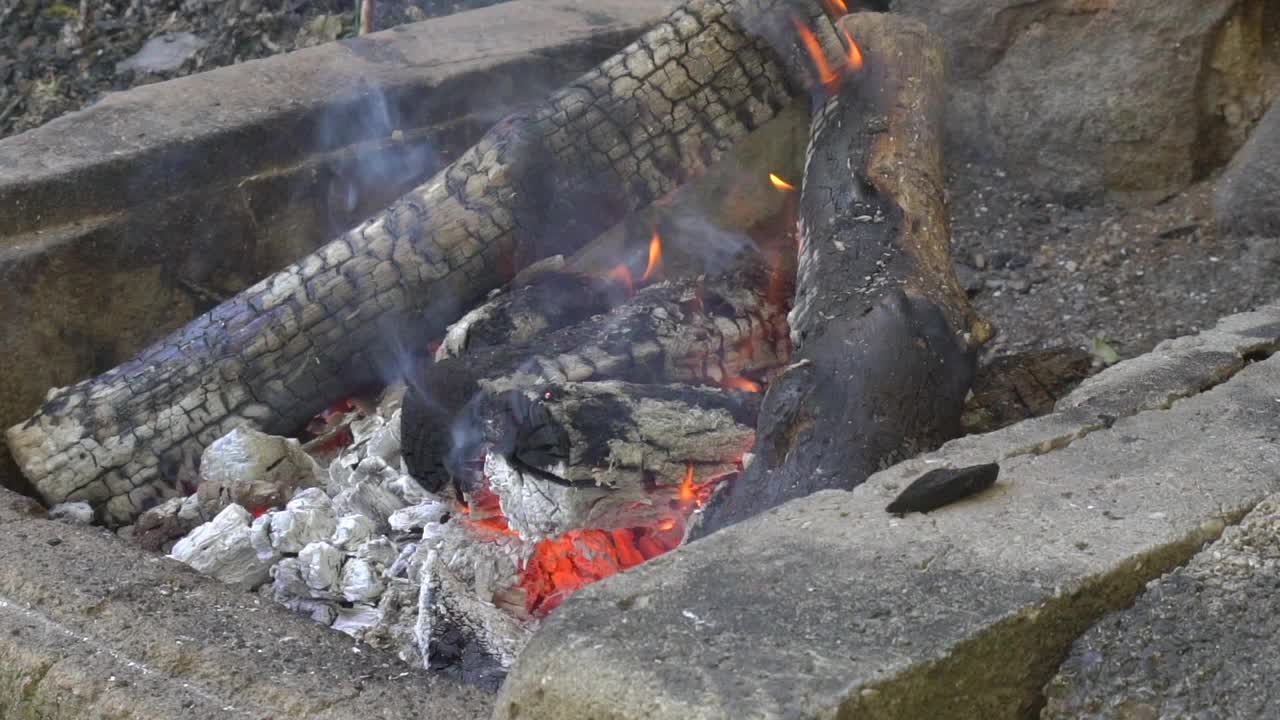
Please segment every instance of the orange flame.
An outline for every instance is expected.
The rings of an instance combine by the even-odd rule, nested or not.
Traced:
[[[752,393],[759,393],[763,387],[760,384],[747,378],[739,376],[727,377],[722,383],[723,387],[730,389],[734,389]]]
[[[837,19],[847,14],[848,12],[847,6],[843,0],[822,0],[822,4],[829,16],[833,19]]]
[[[829,93],[833,94],[838,87],[840,79],[838,75],[830,66],[815,35],[797,18],[793,18],[793,23],[799,36],[800,40],[813,63],[820,83],[826,88]]]
[[[796,190],[794,186],[781,179],[780,177],[773,173],[769,173],[769,179],[772,185],[779,190],[788,192]]]
[[[641,279],[642,282],[649,280],[661,262],[661,240],[656,228],[652,235],[649,247],[649,255],[647,267]]]
[[[687,504],[697,501],[697,494],[694,485],[694,472],[692,463],[688,463],[686,467],[686,472],[681,482],[679,490],[679,498],[681,502]]]
[[[864,60],[860,49],[847,30],[842,26],[838,26],[840,33],[844,40],[847,47],[845,60],[846,66],[850,71],[856,72],[862,69],[864,65]]]
[[[619,265],[606,272],[605,278],[618,282],[624,286],[629,294],[634,294],[634,283],[630,272],[625,265]]]

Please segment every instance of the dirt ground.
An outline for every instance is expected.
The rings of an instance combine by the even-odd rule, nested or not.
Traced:
[[[1189,334],[1213,325],[1219,317],[1280,299],[1280,239],[1256,239],[1243,242],[1220,239],[1215,229],[1210,201],[1212,178],[1166,196],[1120,198],[1089,207],[1070,208],[1019,189],[1016,180],[996,168],[968,165],[952,168],[949,179],[955,265],[979,312],[997,327],[997,336],[985,349],[985,358],[1064,344],[1090,350],[1098,339],[1124,359],[1143,353],[1163,339]]]

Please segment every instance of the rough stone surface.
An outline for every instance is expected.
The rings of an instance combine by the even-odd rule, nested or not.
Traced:
[[[1139,720],[1143,718],[1216,718],[1245,720],[1273,716],[1276,700],[1273,680],[1280,672],[1280,655],[1274,643],[1280,627],[1280,496],[1273,495],[1252,511],[1238,527],[1227,528],[1223,537],[1200,552],[1189,564],[1151,583],[1133,608],[1108,615],[1074,644],[1071,654],[1046,689],[1047,704],[1041,715],[1042,720]]]
[[[141,75],[167,73],[178,69],[208,43],[194,34],[183,32],[165,34],[148,40],[135,54],[117,64],[117,72],[121,73],[133,71]]]
[[[1147,582],[1185,561],[1279,486],[1280,356],[1262,357],[1280,341],[1280,305],[1225,320],[1213,332],[1159,347],[1143,365],[1117,364],[1080,389],[1053,415],[951,443],[937,451],[878,473],[852,492],[825,492],[798,500],[584,589],[552,614],[520,656],[500,695],[496,717],[724,718],[847,717],[1016,718],[1031,712],[1069,644],[1105,613],[1126,606]],[[883,507],[909,482],[932,468],[1000,461],[1001,478],[992,490],[928,515],[888,516]],[[1137,386],[1131,393],[1100,392],[1117,384]]]
[[[1277,11],[1264,0],[1070,0],[1063,2],[1027,2],[1023,0],[895,0],[892,10],[922,16],[946,44],[951,96],[952,150],[1000,160],[1008,170],[1057,195],[1090,196],[1105,190],[1160,190],[1182,186],[1212,166],[1225,162],[1266,107],[1264,99],[1275,91],[1263,75],[1264,55],[1275,52],[1266,39],[1276,24]]]
[[[1280,239],[1280,102],[1275,102],[1266,114],[1248,141],[1219,180],[1214,195],[1215,218],[1220,231],[1232,236],[1247,236],[1254,235]]]
[[[8,354],[0,375],[0,426],[17,422],[39,405],[48,389],[106,371],[220,301],[301,256],[395,199],[469,145],[511,108],[536,100],[607,57],[668,11],[673,0],[548,3],[514,0],[497,6],[129,90],[18,136],[0,140],[0,339]],[[0,483],[20,488],[16,467],[0,451]]]
[[[0,717],[76,720],[101,717],[135,720],[159,718],[306,718],[318,720],[465,720],[488,717],[493,697],[404,667],[401,662],[252,595],[242,594],[179,565],[122,542],[102,530],[48,521],[34,502],[0,489]]]

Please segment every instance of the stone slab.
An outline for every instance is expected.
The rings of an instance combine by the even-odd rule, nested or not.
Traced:
[[[315,248],[397,198],[473,142],[495,121],[518,106],[536,101],[622,47],[670,9],[676,0],[513,0],[507,3],[112,94],[91,107],[0,142],[0,344],[7,352],[0,370],[0,427],[20,422],[40,404],[46,391],[110,369],[213,305]],[[0,447],[0,484],[18,488],[20,477]]]
[[[1075,643],[1068,658],[1046,690],[1047,701],[1042,720],[1096,719],[1135,720],[1162,718],[1211,718],[1246,720],[1275,716],[1280,696],[1275,679],[1280,673],[1280,654],[1275,643],[1280,634],[1280,504],[1280,496],[1271,496],[1182,568],[1153,582],[1132,609],[1108,615]]]
[[[1139,364],[1119,364],[1079,389],[1051,416],[956,441],[938,451],[880,472],[852,492],[826,492],[800,499],[583,590],[549,618],[519,659],[498,698],[496,718],[1022,718],[1039,706],[1041,690],[1072,642],[1106,612],[1127,606],[1148,582],[1182,563],[1280,485],[1280,356],[1265,357],[1280,344],[1280,305],[1229,319],[1199,337],[1165,343]],[[1003,467],[996,487],[977,497],[927,515],[889,516],[883,508],[906,484],[930,468],[996,461]]]
[[[35,502],[0,489],[0,717],[13,718],[151,720],[155,718],[298,718],[416,720],[463,720],[488,716],[494,696],[414,670],[393,658],[251,594],[239,593],[176,562],[139,549],[102,530],[47,520]]]

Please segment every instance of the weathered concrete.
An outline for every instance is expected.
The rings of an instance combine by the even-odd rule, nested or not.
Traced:
[[[1148,581],[1175,567],[1280,486],[1280,356],[1263,358],[1280,345],[1280,305],[1256,312],[1230,318],[1200,336],[1165,343],[1145,358],[1109,369],[1065,399],[1051,416],[956,441],[933,453],[883,471],[852,492],[824,492],[788,504],[582,591],[551,616],[521,656],[498,699],[497,718],[1025,718],[1072,641],[1107,611],[1126,606]],[[889,516],[883,508],[903,486],[930,468],[997,460],[1003,468],[996,489],[928,515]]]
[[[1193,717],[1247,719],[1270,717],[1276,714],[1275,679],[1280,673],[1280,655],[1275,642],[1280,633],[1280,504],[1280,496],[1271,496],[1216,542],[1208,546],[1186,566],[1152,583],[1133,608],[1107,616],[1075,643],[1070,656],[1046,690],[1047,704],[1041,716],[1044,720],[1107,719],[1122,720]]]
[[[7,352],[0,374],[0,426],[16,423],[38,406],[46,391],[109,369],[229,295],[312,250],[426,178],[513,107],[536,100],[607,57],[668,11],[675,0],[567,0],[555,3],[517,1],[114,94],[87,109],[0,142],[0,343]],[[5,451],[0,480],[13,471]]]
[[[46,520],[35,502],[0,489],[0,717],[78,720],[82,718],[144,719],[165,718],[358,718],[463,720],[488,716],[493,696],[412,670],[399,661],[253,595],[236,592],[173,561],[142,551],[101,530]]]

